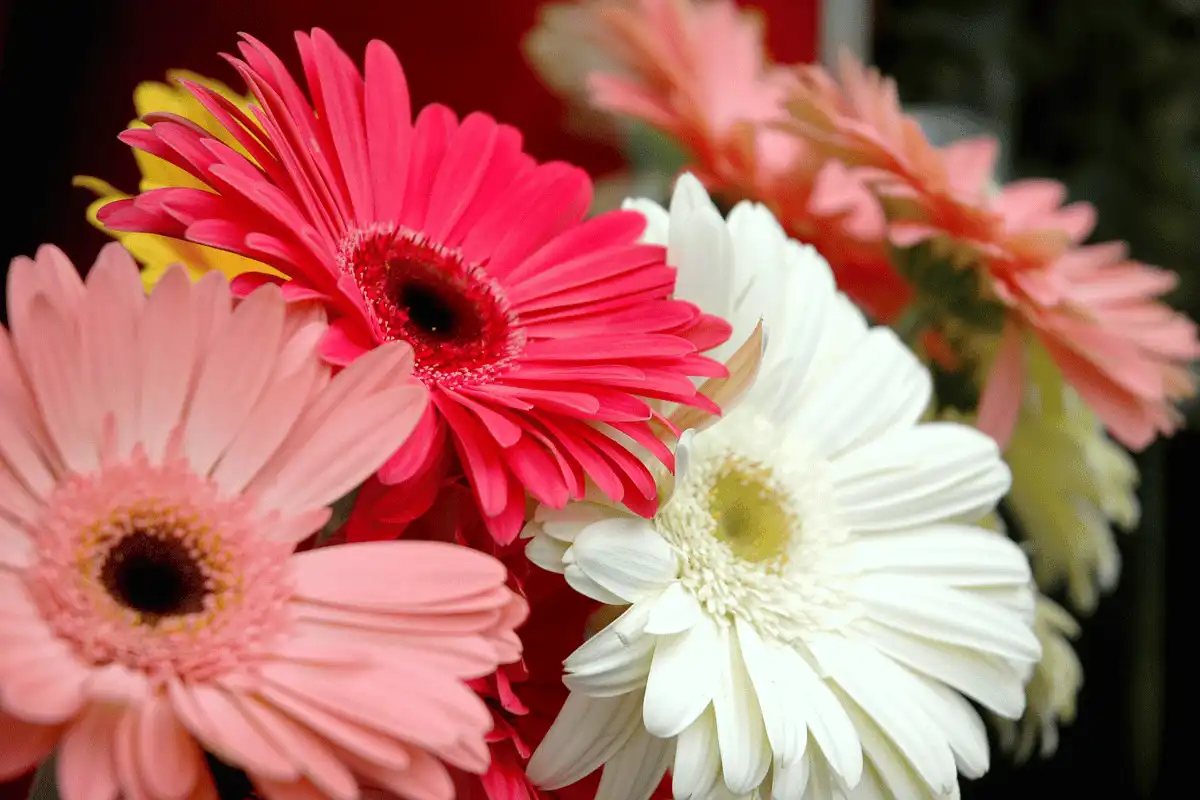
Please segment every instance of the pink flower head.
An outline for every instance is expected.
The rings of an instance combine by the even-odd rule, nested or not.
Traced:
[[[816,247],[835,269],[839,285],[876,318],[893,319],[906,307],[912,294],[886,258],[883,211],[859,175],[812,149],[805,140],[782,128],[787,117],[784,102],[798,85],[793,69],[770,63],[765,54],[761,19],[730,0],[598,0],[586,5],[596,40],[618,67],[589,75],[593,103],[602,109],[637,119],[664,132],[683,146],[692,160],[689,167],[710,189],[768,204],[791,235]]]
[[[894,245],[908,247],[939,235],[985,247],[990,244],[1000,219],[988,205],[987,194],[998,151],[998,142],[986,136],[967,140],[939,149],[930,143],[916,121],[903,112],[895,82],[864,66],[846,51],[840,52],[837,81],[819,66],[802,67],[798,72],[798,80],[786,104],[791,117],[782,126],[808,141],[814,149],[855,169],[889,207],[889,237]]]
[[[1063,374],[1117,440],[1137,451],[1149,445],[1159,434],[1171,434],[1183,421],[1174,403],[1196,392],[1188,363],[1200,356],[1196,324],[1158,300],[1176,285],[1177,275],[1129,259],[1123,242],[1082,245],[1095,224],[1095,210],[1084,202],[1061,207],[1066,188],[1054,181],[1032,180],[1014,183],[1005,188],[993,206],[1002,216],[1003,228],[997,247],[983,258],[993,292],[1010,311],[999,353],[981,399],[980,426],[1002,442],[1007,441],[1017,417],[1024,384],[1022,329],[1032,330]]]
[[[902,248],[937,238],[970,251],[981,274],[985,296],[1008,307],[1008,320],[996,361],[981,398],[978,424],[1003,444],[1011,433],[1026,383],[1021,329],[1032,329],[1062,372],[1117,439],[1130,448],[1142,449],[1159,434],[1172,432],[1180,422],[1174,401],[1195,392],[1186,362],[1200,355],[1194,324],[1156,299],[1175,286],[1176,275],[1128,260],[1122,242],[1081,246],[1095,226],[1095,210],[1087,203],[1062,204],[1066,194],[1064,186],[1049,180],[1018,181],[993,194],[990,183],[997,153],[996,141],[986,138],[965,140],[940,149],[932,146],[915,121],[903,113],[894,83],[843,54],[839,84],[818,68],[807,69],[789,103],[793,129],[810,138],[832,156],[864,171],[889,208],[889,239]]]
[[[621,69],[613,74],[592,73],[588,78],[593,102],[605,110],[639,119],[663,131],[687,149],[711,178],[723,183],[741,182],[754,165],[769,173],[790,167],[803,147],[792,137],[759,128],[760,123],[778,118],[793,78],[788,70],[768,63],[765,55],[761,19],[740,9],[732,0],[599,0],[587,6],[598,42]]]
[[[330,518],[327,505],[372,473],[414,429],[427,402],[427,390],[412,378],[411,348],[399,342],[377,348],[331,379],[315,348],[327,326],[315,303],[286,305],[278,286],[263,286],[235,305],[219,272],[191,284],[179,266],[169,271],[147,299],[134,260],[115,243],[104,249],[84,284],[62,252],[49,247],[12,263],[8,277],[11,333],[0,331],[0,781],[25,773],[58,747],[57,781],[64,800],[173,799],[216,796],[203,750],[244,772],[267,799],[358,796],[360,781],[410,797],[451,798],[450,766],[484,772],[491,716],[466,683],[521,655],[515,632],[527,608],[505,585],[506,569],[491,556],[442,542],[380,542],[292,552]]]
[[[585,172],[563,163],[539,164],[522,151],[520,133],[477,112],[460,120],[444,105],[427,105],[412,122],[406,80],[394,52],[378,40],[367,45],[365,79],[325,31],[297,35],[311,102],[271,51],[248,36],[240,46],[243,59],[230,58],[258,100],[253,121],[213,92],[193,84],[188,87],[253,157],[247,160],[210,133],[169,115],[153,115],[148,129],[125,131],[123,140],[181,167],[210,188],[165,188],[106,206],[100,216],[110,228],[158,233],[222,248],[265,262],[290,277],[285,295],[322,300],[337,318],[322,350],[331,362],[346,365],[382,342],[407,340],[415,352],[415,374],[430,388],[432,403],[409,443],[384,466],[379,476],[388,485],[440,479],[436,465],[449,434],[494,537],[514,539],[524,518],[526,491],[553,507],[582,496],[588,477],[609,496],[642,513],[653,513],[656,486],[646,466],[609,435],[614,430],[653,447],[670,464],[670,452],[652,437],[650,398],[710,407],[690,378],[722,373],[720,365],[698,354],[729,337],[728,325],[670,297],[676,279],[662,248],[637,244],[645,220],[635,212],[614,212],[583,222],[592,187]],[[273,279],[247,274],[242,287]]]

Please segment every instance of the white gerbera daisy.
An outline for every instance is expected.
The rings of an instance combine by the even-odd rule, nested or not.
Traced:
[[[1024,704],[1023,684],[1038,656],[1028,561],[1013,542],[968,524],[991,510],[1010,482],[993,441],[971,428],[951,423],[918,424],[930,397],[929,375],[889,329],[870,328],[835,287],[828,267],[812,249],[790,241],[766,209],[743,203],[724,222],[698,183],[686,175],[676,188],[669,215],[653,204],[637,204],[650,219],[650,236],[669,242],[670,260],[679,270],[680,295],[733,322],[736,348],[762,317],[769,336],[757,380],[735,407],[708,428],[686,432],[679,443],[673,491],[650,521],[601,503],[576,503],[562,510],[539,509],[525,533],[534,562],[564,573],[577,590],[625,610],[565,662],[571,697],[528,766],[532,780],[550,789],[568,785],[605,765],[598,800],[640,800],[649,796],[669,767],[676,799],[957,797],[959,773],[977,777],[989,766],[985,726],[963,694],[1003,717],[1019,718]]]

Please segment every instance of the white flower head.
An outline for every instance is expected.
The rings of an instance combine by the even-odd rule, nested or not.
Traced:
[[[566,660],[567,704],[528,765],[531,778],[548,789],[568,785],[604,765],[598,800],[645,800],[669,768],[676,798],[792,800],[843,797],[956,797],[959,773],[977,777],[989,766],[985,726],[965,697],[1006,718],[1020,717],[1025,701],[1023,684],[1039,655],[1028,561],[1012,541],[971,525],[991,509],[1009,486],[1009,475],[992,440],[966,425],[919,422],[930,399],[930,376],[889,329],[869,329],[860,313],[836,290],[828,265],[810,248],[789,240],[768,210],[744,202],[723,220],[697,181],[682,177],[668,212],[644,200],[631,203],[649,218],[648,239],[668,245],[668,261],[679,270],[677,295],[729,320],[735,335],[715,356],[726,357],[750,337],[761,319],[767,339],[756,381],[716,423],[680,437],[674,489],[651,521],[599,503],[577,503],[560,510],[540,508],[525,533],[534,563],[563,573],[578,591],[626,610]]]

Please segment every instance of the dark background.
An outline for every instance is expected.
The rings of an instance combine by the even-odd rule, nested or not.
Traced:
[[[186,68],[240,85],[216,52],[234,50],[237,31],[251,31],[296,67],[291,30],[325,26],[357,60],[369,38],[383,38],[399,52],[409,76],[415,107],[436,99],[463,113],[478,108],[521,128],[535,157],[569,159],[598,176],[622,165],[618,152],[564,132],[564,107],[542,87],[523,61],[518,42],[535,20],[535,0],[440,0],[436,2],[351,0],[190,0],[0,0],[0,106],[4,143],[0,158],[0,184],[7,198],[0,227],[0,260],[32,253],[41,242],[57,242],[79,264],[87,264],[106,239],[83,220],[90,193],[69,187],[73,174],[97,175],[128,191],[136,187],[137,173],[126,147],[114,137],[132,118],[131,90],[141,80],[161,80],[167,68]],[[1184,283],[1174,300],[1195,317],[1200,310],[1200,235],[1200,3],[1195,0],[894,0],[876,3],[875,61],[899,79],[905,101],[949,103],[971,110],[1010,137],[1014,175],[1047,175],[1067,181],[1075,197],[1093,200],[1101,207],[1102,237],[1128,239],[1138,257],[1180,271]],[[964,789],[965,798],[1165,797],[1185,780],[1184,725],[1193,722],[1193,662],[1187,643],[1196,630],[1193,597],[1197,477],[1200,437],[1185,432],[1143,455],[1143,529],[1122,539],[1126,567],[1120,587],[1085,624],[1078,647],[1087,674],[1077,722],[1063,731],[1058,757],[1014,769],[997,753],[990,776]],[[771,51],[782,62],[813,58],[815,0],[755,0],[771,18]]]

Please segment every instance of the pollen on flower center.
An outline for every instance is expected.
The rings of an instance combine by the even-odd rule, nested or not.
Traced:
[[[466,261],[462,254],[431,241],[416,233],[386,225],[379,225],[353,233],[345,239],[339,256],[343,269],[353,276],[362,294],[377,336],[382,340],[404,340],[414,348],[415,374],[428,385],[458,386],[489,382],[502,372],[521,349],[523,338],[520,325],[499,285],[479,266]]]
[[[251,659],[288,626],[285,610],[291,591],[288,573],[290,543],[262,537],[259,530],[273,521],[255,514],[248,499],[224,499],[206,478],[193,474],[184,459],[153,466],[139,452],[129,462],[109,465],[96,474],[74,476],[57,487],[38,526],[39,558],[25,573],[26,586],[45,620],[61,639],[71,643],[82,660],[97,666],[116,662],[158,678],[207,680]]]
[[[801,639],[808,630],[828,627],[845,609],[838,586],[822,569],[822,558],[846,537],[828,500],[819,465],[799,464],[775,451],[772,437],[752,426],[731,425],[728,419],[723,425],[734,428],[722,436],[713,431],[695,439],[686,473],[653,521],[657,530],[681,557],[680,582],[721,625],[739,617],[755,626],[763,636],[786,642]]]
[[[785,556],[793,534],[800,524],[792,515],[786,496],[772,484],[770,471],[761,464],[752,464],[733,458],[724,465],[714,479],[708,493],[708,510],[716,524],[714,535],[728,546],[737,557],[752,562],[762,562]]]

